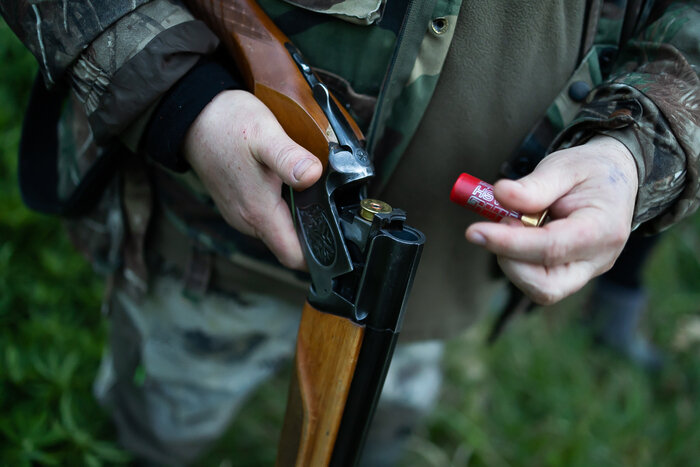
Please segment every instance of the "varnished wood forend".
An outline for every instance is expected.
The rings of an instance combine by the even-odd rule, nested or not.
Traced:
[[[318,311],[306,302],[304,307],[298,335],[294,372],[290,387],[286,414],[276,463],[277,467],[323,467],[329,464],[364,335],[364,328],[347,319]]]

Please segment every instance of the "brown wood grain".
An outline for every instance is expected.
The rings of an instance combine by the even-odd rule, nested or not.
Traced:
[[[284,45],[289,40],[266,15],[254,0],[187,0],[188,4],[198,18],[203,19],[222,41],[232,55],[248,89],[271,109],[289,136],[310,151],[326,165],[329,143],[338,141],[325,115],[316,102],[309,86]],[[363,139],[360,130],[341,105],[338,106],[350,123],[358,138]]]
[[[364,328],[348,319],[320,312],[307,303],[304,307],[298,335],[293,378],[291,382],[286,415],[276,465],[280,467],[294,466],[298,467],[315,466],[325,466],[329,464],[364,335]]]

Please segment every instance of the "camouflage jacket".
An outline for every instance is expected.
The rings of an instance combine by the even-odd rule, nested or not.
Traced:
[[[700,7],[693,1],[647,2],[640,0],[588,0],[579,64],[569,83],[584,82],[592,91],[576,97],[568,84],[529,136],[524,135],[524,153],[535,153],[535,159],[554,149],[583,143],[595,133],[604,133],[620,139],[632,152],[637,162],[640,186],[633,223],[651,231],[661,230],[696,210],[700,191],[700,78]],[[211,53],[218,43],[214,35],[177,0],[151,0],[68,2],[32,2],[13,0],[0,3],[1,12],[12,28],[37,58],[46,82],[68,81],[73,91],[73,119],[82,130],[72,132],[71,157],[65,165],[66,192],[85,170],[85,161],[100,155],[99,147],[118,137],[136,150],[142,129],[159,97],[194,65],[199,56]],[[384,184],[396,167],[429,102],[448,51],[461,0],[433,0],[417,2],[374,0],[261,0],[263,7],[348,103],[364,129],[380,175],[379,185]],[[162,179],[185,185],[199,197],[201,188],[194,181],[157,169]],[[188,225],[192,219],[174,212],[177,221]],[[205,236],[205,244],[217,245],[216,234]],[[173,206],[181,201],[177,194]]]

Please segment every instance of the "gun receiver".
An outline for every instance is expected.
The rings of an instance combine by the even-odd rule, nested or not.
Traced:
[[[314,73],[300,52],[272,22],[253,0],[190,0],[190,7],[218,34],[233,56],[250,90],[271,109],[289,135],[321,160],[325,168],[320,180],[306,191],[285,193],[289,202],[311,277],[311,286],[299,328],[293,378],[290,384],[287,409],[277,459],[277,466],[356,465],[400,330],[403,312],[425,239],[421,232],[405,225],[406,216],[403,211],[364,197],[364,191],[374,172],[361,132],[353,120]]]

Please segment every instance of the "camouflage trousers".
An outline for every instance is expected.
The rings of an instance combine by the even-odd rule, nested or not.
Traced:
[[[96,397],[113,415],[123,445],[138,458],[155,464],[182,465],[193,461],[222,434],[250,395],[292,357],[301,306],[258,293],[241,293],[234,296],[222,293],[210,293],[195,301],[182,294],[181,280],[163,273],[154,279],[147,295],[136,301],[119,282],[115,286],[108,303],[111,324],[109,349],[105,353],[95,387]],[[363,460],[362,465],[391,465],[400,455],[413,426],[434,406],[440,389],[442,377],[440,365],[444,345],[439,340],[399,345],[390,369]]]

